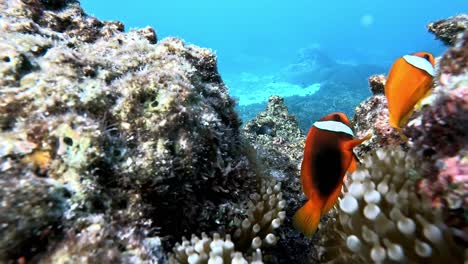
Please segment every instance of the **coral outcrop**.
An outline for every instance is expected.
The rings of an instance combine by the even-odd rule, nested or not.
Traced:
[[[459,34],[462,33],[468,29],[468,14],[462,14],[430,23],[427,27],[429,32],[435,34],[437,39],[440,39],[445,45],[450,46],[454,45]]]
[[[28,253],[33,254],[45,249],[44,244],[47,244],[48,238],[61,229],[60,225],[65,211],[67,208],[66,200],[67,192],[60,185],[46,179],[39,178],[32,174],[19,176],[20,171],[2,168],[0,182],[0,199],[1,203],[0,210],[0,261],[7,259],[12,255],[16,255]]]
[[[364,142],[355,148],[355,152],[359,157],[363,156],[368,152],[374,149],[389,145],[399,145],[404,144],[405,141],[397,130],[389,125],[389,115],[386,97],[382,94],[377,94],[370,97],[358,105],[355,109],[355,115],[353,116],[352,123],[356,132],[357,137],[362,137],[369,134],[372,134],[372,138]]]
[[[384,94],[385,92],[386,77],[382,74],[378,74],[380,75],[373,75],[368,78],[369,86],[371,91],[373,95]]]
[[[167,262],[167,258],[163,249],[160,237],[146,237],[133,227],[127,228],[116,227],[108,224],[103,215],[89,215],[88,217],[80,219],[79,224],[82,228],[77,234],[71,230],[67,230],[64,240],[59,243],[54,249],[44,256],[37,262],[42,264],[53,263],[63,264],[68,263],[150,263],[163,263]]]
[[[315,249],[310,245],[314,242],[307,239],[292,228],[292,224],[291,219],[296,210],[302,206],[305,201],[305,197],[302,193],[300,181],[300,164],[302,159],[305,137],[299,128],[296,118],[289,113],[288,109],[284,103],[284,99],[277,96],[271,96],[268,105],[265,110],[257,114],[256,118],[248,122],[243,129],[246,138],[250,141],[257,153],[257,156],[266,176],[271,177],[282,184],[282,190],[286,204],[286,217],[284,225],[278,229],[278,234],[279,240],[274,250],[277,263],[293,262],[298,263],[313,263],[317,259]]]
[[[40,261],[43,255],[53,262],[80,253],[87,262],[125,262],[132,247],[140,250],[132,256],[133,261],[164,261],[145,244],[145,237],[166,236],[166,240],[174,241],[183,235],[221,229],[232,221],[234,213],[256,188],[256,177],[240,135],[240,122],[233,108],[234,104],[217,70],[215,55],[209,50],[186,44],[181,40],[172,37],[158,42],[153,28],[124,32],[121,22],[103,22],[84,13],[77,1],[68,0],[48,1],[42,0],[26,1],[1,1],[0,34],[0,169],[0,203],[7,205],[1,208],[0,262],[22,259]],[[98,225],[85,220],[91,215],[103,215]],[[127,239],[116,239],[132,228],[135,232]],[[41,241],[41,249],[36,248],[36,241]]]

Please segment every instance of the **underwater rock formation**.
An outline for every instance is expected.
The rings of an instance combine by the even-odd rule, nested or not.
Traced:
[[[386,96],[379,94],[370,97],[356,107],[352,122],[357,137],[362,137],[369,134],[373,134],[371,138],[360,145],[354,148],[355,153],[360,157],[364,156],[368,152],[381,147],[389,145],[399,145],[404,144],[404,142],[397,130],[389,125],[389,117]]]
[[[284,225],[278,229],[278,235],[279,239],[274,251],[275,251],[276,263],[285,263],[289,262],[300,263],[316,263],[317,258],[315,249],[311,246],[313,241],[306,238],[292,228],[292,217],[297,209],[300,208],[306,199],[301,190],[300,175],[300,164],[302,159],[305,137],[299,128],[296,118],[289,113],[288,109],[284,103],[284,99],[277,96],[271,96],[269,100],[268,105],[264,111],[257,114],[257,117],[246,124],[243,129],[245,136],[251,143],[257,152],[257,156],[266,176],[273,177],[276,181],[281,182],[283,195],[286,202],[286,217]]]
[[[386,80],[385,76],[382,74],[378,74],[380,75],[373,75],[368,78],[369,86],[371,91],[373,95],[384,94],[385,90],[385,86]]]
[[[124,33],[121,22],[102,22],[85,14],[77,1],[67,0],[45,1],[0,1],[0,90],[0,191],[0,203],[8,206],[2,207],[0,231],[0,262],[11,262],[22,257],[28,261],[59,261],[68,255],[81,254],[87,262],[125,262],[131,254],[132,262],[165,260],[148,245],[146,238],[165,236],[163,241],[175,241],[183,235],[205,231],[222,231],[234,218],[235,213],[257,188],[255,171],[240,136],[240,122],[226,88],[217,71],[215,55],[209,50],[185,44],[181,39],[169,38],[158,42],[154,29],[148,28]],[[86,220],[91,215],[103,215],[98,224]],[[127,233],[133,230],[127,239],[116,239]],[[24,209],[11,201],[23,201]],[[39,240],[41,249],[35,248]],[[134,249],[140,253],[128,253]],[[107,240],[116,240],[108,245]]]
[[[372,150],[383,146],[392,145],[398,145],[404,143],[397,130],[389,125],[389,115],[386,96],[385,98],[384,91],[386,79],[384,75],[372,75],[368,80],[370,89],[373,95],[362,102],[355,108],[352,123],[358,137],[362,137],[369,134],[372,134],[372,138],[355,147],[355,153],[360,157]]]
[[[465,32],[468,28],[468,14],[462,14],[430,23],[427,27],[429,32],[435,34],[436,38],[441,40],[445,45],[449,46],[453,46],[455,43],[459,33]]]
[[[12,254],[19,254],[30,251],[33,254],[45,249],[44,242],[47,242],[48,238],[61,229],[60,224],[66,208],[66,193],[64,188],[47,179],[39,178],[32,174],[16,174],[22,172],[13,169],[5,170],[3,166],[0,181],[0,199],[1,203],[0,210],[0,262],[8,258]]]
[[[55,263],[59,264],[72,263],[101,263],[105,264],[109,263],[164,263],[168,262],[159,237],[144,237],[133,227],[126,228],[116,227],[108,224],[103,215],[89,215],[88,217],[80,219],[79,223],[82,227],[78,234],[74,233],[69,230],[66,232],[65,239],[58,244],[53,251],[48,253],[37,262],[41,264]]]
[[[300,130],[297,121],[295,117],[289,114],[288,109],[284,103],[284,99],[277,96],[270,96],[268,104],[265,110],[257,114],[255,118],[246,123],[243,129],[245,137],[251,142],[258,152],[269,151],[279,151],[287,156],[288,160],[286,163],[288,164],[292,161],[299,162],[302,156],[302,151],[304,144],[303,140],[304,136]],[[265,158],[264,163],[265,167],[271,174],[278,162],[272,162],[266,158],[269,156],[278,156],[260,153],[259,158]],[[279,146],[275,148],[271,146]],[[285,167],[280,165],[280,168]]]
[[[264,174],[269,176],[282,183],[283,189],[289,208],[300,205],[300,183],[299,168],[303,153],[304,143],[304,136],[299,129],[296,118],[288,113],[288,108],[285,106],[283,98],[276,96],[271,96],[267,108],[262,112],[258,113],[256,118],[251,120],[243,127],[243,131],[246,138],[252,145],[256,152],[259,162],[264,169]]]

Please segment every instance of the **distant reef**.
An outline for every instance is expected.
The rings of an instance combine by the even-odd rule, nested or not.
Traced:
[[[376,94],[358,106],[353,122],[358,135],[372,131],[375,137],[356,152],[362,161],[356,173],[348,176],[342,200],[322,221],[319,233],[309,240],[291,228],[291,216],[304,200],[299,181],[299,167],[302,157],[304,134],[282,98],[274,96],[269,99],[267,108],[243,127],[227,89],[218,71],[215,53],[174,38],[159,39],[151,27],[124,32],[124,25],[116,21],[101,21],[86,14],[75,0],[11,0],[0,3],[0,263],[317,263],[330,260],[339,263],[391,263],[398,261],[433,263],[461,263],[467,256],[467,211],[468,31],[464,31],[438,61],[434,95],[402,131],[409,140],[403,142],[390,138],[384,122],[386,115],[384,98],[377,94],[386,77],[381,76],[370,81]]]
[[[261,103],[243,99],[250,96],[258,100],[250,91],[255,90],[268,90],[272,93],[283,97],[290,112],[298,118],[300,128],[306,132],[314,120],[318,119],[333,111],[345,112],[348,116],[352,116],[355,106],[371,95],[368,88],[367,79],[370,75],[384,73],[385,69],[379,65],[367,64],[356,64],[343,62],[329,56],[325,50],[319,47],[310,47],[299,50],[295,62],[284,67],[281,72],[273,76],[246,76],[230,83],[234,91],[233,94],[240,97],[239,104],[236,108],[242,120],[247,121],[253,118],[253,114],[267,105],[266,101]],[[317,91],[308,92],[312,86],[318,87]]]

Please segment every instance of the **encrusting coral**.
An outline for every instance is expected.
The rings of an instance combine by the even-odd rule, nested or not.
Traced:
[[[465,32],[468,28],[468,14],[462,14],[430,23],[427,27],[428,31],[436,35],[436,38],[441,40],[445,45],[449,46],[453,46],[455,43],[459,33]]]
[[[321,228],[320,245],[321,260],[330,263],[394,263],[398,262],[415,263],[462,263],[464,258],[464,249],[454,241],[455,230],[444,224],[440,210],[433,209],[427,196],[416,192],[416,182],[421,177],[416,158],[399,149],[388,148],[378,150],[365,158],[363,166],[350,175],[346,184],[344,197],[340,199],[337,211],[338,215],[336,219],[331,219]]]
[[[386,81],[386,77],[382,74],[378,74],[380,75],[373,75],[368,78],[369,86],[371,91],[373,95],[382,94],[384,94],[385,87]]]
[[[106,218],[102,215],[90,215],[85,218],[81,218],[77,225],[82,226],[82,230],[77,234],[70,230],[67,230],[65,239],[55,246],[54,250],[49,252],[37,262],[43,264],[53,263],[55,264],[78,263],[100,263],[104,264],[111,263],[166,263],[167,261],[162,245],[162,240],[158,237],[145,237],[136,227],[122,228],[109,225]]]
[[[214,233],[212,239],[203,232],[201,238],[193,234],[190,241],[184,238],[181,244],[177,243],[173,250],[174,253],[170,259],[170,263],[263,263],[261,250],[276,245],[278,238],[274,233],[280,226],[284,222],[286,215],[284,211],[286,204],[281,191],[281,184],[274,181],[264,180],[258,193],[251,194],[247,207],[246,216],[242,221],[238,220],[232,224],[237,227],[231,236],[229,233],[222,237],[218,233]],[[246,258],[242,257],[244,253]]]
[[[362,102],[355,108],[355,113],[352,120],[352,123],[358,137],[362,137],[371,133],[372,138],[364,142],[355,148],[354,150],[358,157],[364,156],[366,153],[374,149],[389,145],[400,145],[404,144],[404,141],[397,130],[389,125],[389,115],[387,103],[387,100],[384,94],[384,88],[386,81],[385,76],[381,75],[374,75],[368,78],[370,90],[374,94]]]

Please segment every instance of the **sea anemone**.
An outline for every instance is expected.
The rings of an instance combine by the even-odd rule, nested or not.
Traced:
[[[406,153],[398,148],[378,149],[366,158],[363,165],[349,177],[349,181],[345,184],[345,195],[340,199],[335,218],[330,218],[321,229],[321,234],[319,250],[321,261],[333,263],[393,263],[397,262],[418,263],[462,263],[464,258],[463,248],[454,241],[454,234],[460,231],[447,227],[443,222],[440,210],[432,208],[430,200],[423,194],[419,195],[416,191],[416,182],[421,177],[415,157]]]

